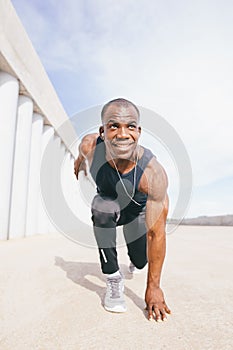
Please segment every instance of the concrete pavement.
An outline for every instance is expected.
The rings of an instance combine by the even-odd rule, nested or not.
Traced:
[[[122,270],[125,275],[125,291],[128,310],[125,314],[114,314],[106,312],[102,305],[105,289],[105,283],[99,267],[97,250],[83,247],[58,234],[39,236],[0,242],[0,350],[62,350],[97,349],[162,349],[229,350],[233,348],[232,332],[233,324],[232,315],[233,297],[232,263],[233,227],[196,227],[180,226],[175,232],[167,237],[167,254],[162,277],[162,286],[165,293],[167,303],[173,312],[166,323],[149,322],[144,311],[144,300],[146,269],[139,275],[131,276],[127,271],[128,259],[125,247],[119,249],[119,258]]]

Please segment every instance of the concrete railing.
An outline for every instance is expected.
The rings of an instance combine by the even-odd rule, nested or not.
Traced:
[[[47,146],[53,147],[53,158],[64,157],[64,170],[69,187],[67,191],[75,191],[75,180],[72,170],[75,153],[74,143],[76,139],[76,133],[65,112],[32,45],[9,0],[0,0],[0,239],[4,240],[11,238],[28,236],[33,234],[50,232],[56,230],[49,220],[40,193],[40,172],[42,159]],[[53,195],[52,177],[51,173],[47,180],[51,182],[51,199]]]

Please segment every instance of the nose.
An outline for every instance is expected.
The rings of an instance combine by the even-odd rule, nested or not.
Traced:
[[[118,129],[118,138],[124,138],[124,139],[129,137],[127,129],[128,128],[122,127]]]

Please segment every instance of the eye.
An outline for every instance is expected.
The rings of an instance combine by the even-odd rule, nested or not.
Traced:
[[[114,124],[116,123],[109,125],[109,129],[112,130],[116,130],[118,128],[118,124]]]
[[[136,125],[135,124],[131,124],[127,127],[131,130],[135,130],[136,129]]]

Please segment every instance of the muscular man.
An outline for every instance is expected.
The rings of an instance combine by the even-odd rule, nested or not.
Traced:
[[[166,246],[166,240],[165,227],[168,208],[167,185],[167,175],[150,150],[140,146],[138,142],[141,132],[139,110],[133,103],[125,99],[119,98],[106,103],[101,112],[102,125],[99,129],[99,134],[89,134],[82,138],[79,148],[79,154],[74,165],[74,171],[78,180],[78,174],[82,169],[87,175],[86,166],[87,160],[90,172],[97,186],[97,194],[92,201],[92,218],[95,237],[98,245],[102,272],[106,275],[107,290],[104,302],[105,310],[113,312],[126,312],[126,307],[124,296],[124,280],[118,264],[116,245],[116,227],[122,225],[130,262],[129,269],[132,273],[143,268],[148,263],[147,285],[145,299],[149,319],[156,319],[156,321],[166,320],[166,313],[171,313],[165,302],[163,292],[160,287],[160,281]]]

